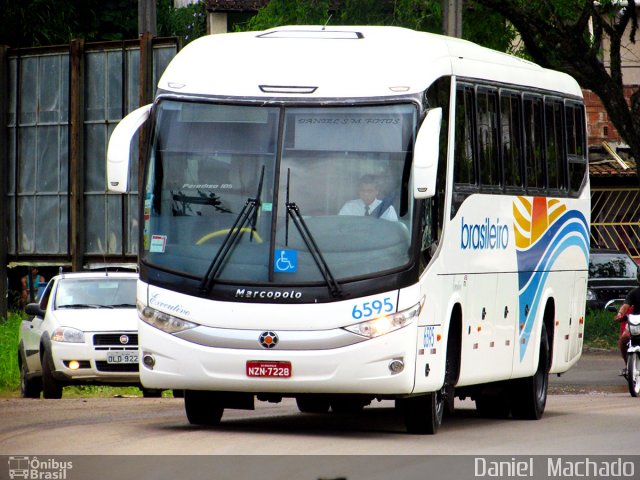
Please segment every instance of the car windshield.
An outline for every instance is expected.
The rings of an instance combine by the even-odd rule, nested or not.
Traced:
[[[157,105],[154,138],[146,174],[142,259],[145,263],[200,280],[208,288],[219,281],[284,285],[326,282],[332,276],[339,282],[360,278],[403,267],[409,262],[412,203],[407,186],[413,141],[417,120],[417,108],[413,103],[340,107],[287,107],[227,105],[163,100]],[[301,228],[294,222],[292,214],[305,224]]]
[[[105,277],[106,278],[78,279],[67,279],[63,278],[59,280],[56,292],[55,303],[55,309],[72,308],[135,308],[136,300],[136,279],[128,279]]]
[[[589,271],[590,278],[618,278],[635,279],[638,268],[638,265],[629,257],[623,254],[592,254],[590,258]]]

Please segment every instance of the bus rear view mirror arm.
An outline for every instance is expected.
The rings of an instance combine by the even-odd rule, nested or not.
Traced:
[[[125,193],[128,187],[129,165],[131,141],[141,125],[145,123],[149,116],[152,104],[148,104],[133,111],[120,121],[114,130],[109,140],[107,151],[107,187],[108,191],[113,192]]]
[[[442,114],[442,108],[435,108],[428,111],[427,115],[418,132],[414,149],[413,176],[413,196],[417,199],[424,199],[432,197],[435,193],[439,151],[439,143]]]

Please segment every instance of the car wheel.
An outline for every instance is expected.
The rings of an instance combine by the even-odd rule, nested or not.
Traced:
[[[43,391],[43,397],[46,399],[60,399],[62,396],[62,392],[63,388],[61,383],[56,380],[52,375],[55,370],[51,356],[49,353],[45,352],[42,365],[43,371],[42,381]]]
[[[21,394],[23,398],[39,398],[42,390],[42,381],[40,377],[28,378],[27,366],[25,361],[20,361],[20,384]]]

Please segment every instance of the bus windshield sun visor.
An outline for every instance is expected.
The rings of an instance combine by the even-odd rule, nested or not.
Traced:
[[[216,276],[220,272],[225,260],[236,244],[241,236],[245,231],[245,227],[250,221],[250,238],[254,237],[256,226],[257,216],[261,202],[261,198],[265,169],[263,164],[261,172],[259,183],[255,198],[248,198],[234,222],[224,238],[220,247],[210,264],[200,284],[199,290],[204,295],[209,294],[214,285]]]

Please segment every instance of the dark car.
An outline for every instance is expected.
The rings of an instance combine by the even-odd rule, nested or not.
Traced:
[[[638,285],[637,277],[638,265],[626,252],[604,249],[593,249],[590,253],[588,286],[587,293],[587,307],[591,309],[603,309],[608,301],[618,299],[624,299],[629,291]]]

